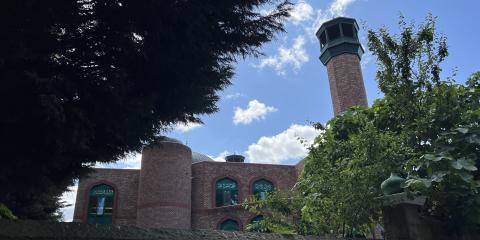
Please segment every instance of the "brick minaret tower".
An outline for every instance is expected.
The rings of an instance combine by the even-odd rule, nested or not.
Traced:
[[[338,17],[322,24],[316,34],[320,42],[321,49],[320,58],[321,62],[328,67],[327,68],[331,95],[335,116],[347,110],[351,107],[357,105],[364,106],[368,106],[361,68],[360,61],[364,51],[358,39],[358,26],[355,19],[342,17]]]
[[[137,226],[144,228],[158,228],[187,229],[191,229],[191,176],[192,154],[191,149],[177,140],[165,137],[163,137],[152,144],[143,148],[142,155],[137,205]]]

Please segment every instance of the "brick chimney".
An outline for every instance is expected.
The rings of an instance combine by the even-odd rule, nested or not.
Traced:
[[[351,107],[356,105],[363,106],[368,106],[361,68],[360,61],[364,51],[358,39],[357,33],[359,28],[355,19],[342,17],[338,17],[322,24],[316,34],[320,42],[320,46],[321,50],[320,57],[321,62],[327,67],[331,96],[335,116],[347,110]]]

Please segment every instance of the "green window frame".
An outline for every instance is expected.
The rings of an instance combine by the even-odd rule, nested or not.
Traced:
[[[239,223],[235,220],[231,219],[228,219],[224,221],[220,224],[220,230],[227,231],[240,231],[240,227]]]
[[[113,209],[115,193],[114,189],[112,186],[105,184],[100,184],[92,187],[89,192],[89,197],[87,221],[90,224],[112,224],[113,220]]]
[[[252,187],[253,189],[253,194],[257,199],[261,200],[265,200],[266,199],[266,195],[269,191],[270,192],[274,191],[274,186],[272,182],[268,180],[264,179],[261,179],[254,182]]]
[[[224,178],[219,180],[215,182],[216,202],[216,207],[226,206],[231,205],[236,205],[239,203],[238,188],[238,184],[235,180],[228,178]]]

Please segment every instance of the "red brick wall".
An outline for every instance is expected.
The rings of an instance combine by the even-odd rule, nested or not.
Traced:
[[[293,187],[297,179],[297,170],[294,166],[261,164],[239,163],[214,162],[200,162],[192,165],[192,229],[215,229],[221,221],[230,218],[235,219],[239,222],[241,226],[245,227],[254,216],[246,211],[240,206],[233,206],[215,207],[215,181],[222,178],[227,177],[234,179],[239,185],[239,199],[241,204],[247,197],[252,195],[252,185],[255,180],[264,178],[272,182],[276,189],[285,190]]]
[[[137,206],[137,226],[145,228],[161,228],[190,229],[191,219],[191,176],[192,154],[190,148],[182,144],[173,142],[159,142],[144,148],[142,152],[142,167],[140,175],[139,192]]]
[[[357,105],[368,106],[364,84],[359,57],[353,54],[345,53],[334,57],[327,63],[327,67],[331,96],[335,115],[336,115],[347,110],[351,107]]]
[[[215,162],[203,162],[191,164],[191,154],[189,148],[176,143],[158,145],[143,152],[142,170],[133,170],[111,169],[97,169],[87,177],[80,179],[74,215],[74,221],[82,222],[86,220],[85,215],[89,189],[96,184],[103,183],[109,184],[115,188],[114,223],[121,225],[135,225],[148,228],[189,228],[198,229],[217,229],[219,224],[224,220],[231,218],[238,221],[243,230],[254,216],[243,209],[241,205],[219,207],[215,207],[215,181],[224,177],[229,177],[237,181],[239,185],[239,196],[241,204],[252,192],[252,185],[255,180],[264,178],[272,182],[276,189],[286,190],[292,188],[296,181],[301,166]],[[145,161],[146,157],[150,161]],[[145,194],[136,194],[141,192]]]
[[[299,177],[303,171],[305,167],[305,160],[302,160],[300,161],[295,165],[294,166],[297,172],[297,176]]]
[[[96,169],[85,178],[80,179],[79,182],[75,205],[73,221],[78,222],[85,222],[87,217],[88,199],[90,189],[97,184],[105,183],[114,187],[115,193],[113,216],[113,220],[114,224],[123,225],[135,225],[136,221],[137,205],[137,195],[140,170],[114,169]]]

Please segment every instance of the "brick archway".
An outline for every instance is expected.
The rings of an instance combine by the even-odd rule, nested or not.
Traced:
[[[216,227],[217,230],[221,230],[220,228],[222,223],[228,220],[233,220],[237,222],[239,226],[239,231],[244,231],[243,224],[239,217],[229,215],[222,218],[217,222]]]

